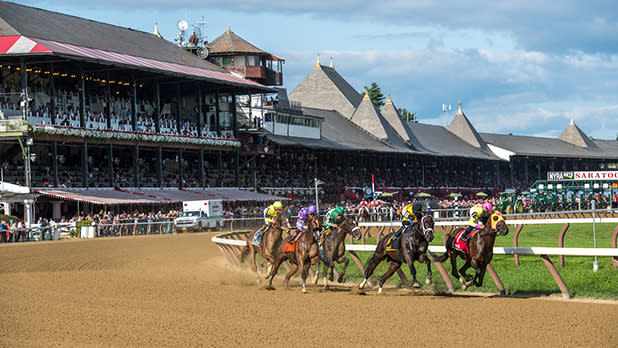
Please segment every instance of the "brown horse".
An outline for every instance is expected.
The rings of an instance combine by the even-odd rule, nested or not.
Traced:
[[[259,254],[264,260],[268,268],[265,278],[266,278],[272,267],[275,261],[276,250],[278,249],[282,241],[282,233],[284,229],[281,227],[282,215],[278,213],[273,223],[269,226],[267,228],[262,238],[261,246],[252,245],[252,240],[254,235],[258,229],[253,230],[253,232],[248,235],[247,245],[243,249],[241,253],[241,262],[243,262],[250,253],[252,260],[251,267],[252,269],[257,275],[260,281],[259,272],[259,268],[257,267],[256,254]]]
[[[496,234],[499,234],[503,236],[508,234],[508,229],[503,215],[499,212],[486,212],[481,213],[480,220],[485,227],[470,238],[468,243],[469,255],[454,248],[454,242],[457,235],[462,229],[457,229],[450,233],[445,244],[447,252],[438,257],[430,251],[430,255],[434,262],[443,262],[450,256],[452,271],[452,275],[460,281],[464,290],[469,286],[474,284],[478,287],[482,286],[483,280],[487,265],[490,263],[493,257],[493,250]],[[457,272],[457,255],[467,262]],[[466,274],[466,270],[471,267],[475,268],[475,277]]]
[[[359,209],[357,221],[360,222],[370,222],[371,220],[370,213],[369,209],[365,206],[363,206]]]
[[[338,224],[341,228],[332,230],[325,236],[322,244],[323,254],[322,260],[324,261],[323,278],[325,288],[328,285],[326,277],[328,269],[330,269],[330,276],[328,280],[333,281],[334,277],[334,272],[335,262],[340,263],[344,263],[344,267],[337,280],[340,284],[342,282],[349,262],[349,260],[345,255],[345,236],[349,233],[357,240],[361,238],[361,234],[360,229],[357,224],[356,220],[351,217],[348,217]]]
[[[380,279],[378,294],[382,293],[384,283],[401,267],[402,263],[406,263],[410,270],[413,280],[413,287],[417,288],[421,287],[416,278],[416,270],[414,266],[414,261],[418,261],[427,265],[427,273],[426,284],[431,284],[431,280],[432,272],[429,258],[427,257],[428,245],[433,239],[434,235],[434,220],[430,215],[426,215],[421,218],[420,222],[414,224],[401,234],[401,255],[396,251],[387,251],[387,244],[394,232],[389,233],[380,240],[372,257],[368,260],[365,271],[365,278],[359,286],[359,289],[363,289],[366,283],[373,273],[377,265],[385,259],[387,259],[389,267],[387,271]]]
[[[317,269],[319,272],[319,251],[317,241],[312,232],[321,227],[320,218],[316,216],[308,219],[309,231],[304,231],[294,245],[294,253],[283,251],[291,236],[286,237],[282,242],[276,252],[274,263],[267,278],[269,278],[269,286],[272,286],[272,281],[282,263],[287,260],[293,264],[291,270],[286,274],[283,287],[287,287],[290,278],[300,267],[302,282],[302,292],[306,294],[306,280],[309,267],[313,264],[317,264]],[[314,278],[314,284],[317,283],[318,275],[317,271]]]

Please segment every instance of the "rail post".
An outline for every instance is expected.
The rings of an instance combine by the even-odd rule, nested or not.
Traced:
[[[567,287],[554,265],[551,261],[548,255],[541,255],[542,260],[544,261],[545,265],[560,289],[564,298],[566,299],[570,299],[571,297],[569,291]]]
[[[617,225],[614,230],[611,239],[611,246],[612,248],[616,248],[617,247],[618,229],[618,225]],[[618,256],[613,256],[612,259],[612,265],[613,269],[617,269],[615,268],[618,267]]]
[[[515,231],[513,237],[513,247],[518,247],[518,237],[524,225],[522,223],[520,226],[519,224]],[[514,264],[515,266],[519,266],[519,256],[518,254],[514,254]]]
[[[560,248],[563,248],[564,246],[564,238],[568,229],[570,225],[569,223],[565,223],[562,228],[559,235],[559,239],[558,243]],[[564,266],[564,255],[559,255],[559,264],[562,269]]]
[[[493,280],[499,290],[499,292],[501,296],[505,296],[506,295],[505,288],[502,282],[497,273],[491,264],[488,264],[486,268]]]

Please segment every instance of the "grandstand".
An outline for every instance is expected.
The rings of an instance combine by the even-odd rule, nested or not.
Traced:
[[[54,215],[68,213],[80,191],[91,190],[100,195],[111,191],[139,204],[133,192],[146,192],[157,198],[156,189],[176,190],[180,196],[190,188],[227,187],[255,188],[282,195],[310,196],[315,177],[325,182],[326,199],[341,200],[347,191],[360,191],[370,186],[372,173],[376,179],[376,186],[398,192],[397,199],[407,199],[421,190],[439,197],[455,191],[471,195],[479,191],[498,193],[506,188],[525,189],[548,171],[616,169],[618,161],[618,141],[592,140],[571,121],[559,138],[504,135],[477,132],[463,110],[462,104],[447,127],[403,121],[390,97],[381,111],[365,96],[358,93],[334,67],[317,63],[305,78],[288,96],[286,89],[269,87],[227,71],[244,71],[248,78],[263,75],[260,69],[222,66],[240,53],[211,49],[223,58],[209,62],[152,34],[7,2],[0,2],[0,107],[5,119],[0,122],[0,151],[5,181],[30,187],[43,195],[36,204],[43,214],[54,201]],[[279,69],[264,80],[280,85],[283,78]],[[230,37],[248,48],[249,44],[229,30],[221,37]],[[281,63],[282,59],[258,50],[267,59]]]

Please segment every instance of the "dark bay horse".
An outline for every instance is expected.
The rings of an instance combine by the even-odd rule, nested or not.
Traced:
[[[243,249],[241,253],[241,262],[243,262],[250,253],[252,260],[251,266],[253,271],[257,274],[259,280],[259,268],[257,267],[256,254],[259,254],[264,260],[268,268],[265,278],[266,278],[271,269],[275,261],[276,251],[282,243],[282,233],[284,229],[281,227],[282,215],[278,214],[275,218],[274,222],[267,228],[263,235],[261,246],[257,246],[252,244],[253,237],[257,229],[248,235],[247,245]]]
[[[460,281],[464,290],[471,285],[482,286],[483,280],[487,266],[491,261],[493,257],[493,247],[497,233],[503,236],[508,234],[508,227],[504,218],[500,212],[485,212],[481,215],[480,220],[485,227],[472,236],[468,241],[469,255],[467,255],[463,252],[455,249],[454,242],[457,235],[462,229],[456,229],[450,233],[445,244],[447,251],[439,257],[430,252],[430,255],[434,262],[442,262],[450,257],[452,269],[452,275]],[[467,262],[457,272],[457,255]],[[472,266],[476,272],[474,277],[466,274],[466,270]]]
[[[427,257],[428,245],[433,239],[434,233],[434,219],[429,215],[424,215],[419,222],[409,227],[401,236],[401,259],[397,251],[387,251],[387,243],[395,232],[392,232],[383,237],[378,243],[373,256],[369,259],[365,268],[365,278],[359,286],[359,289],[363,289],[367,281],[373,273],[377,265],[385,259],[387,259],[389,267],[387,271],[380,279],[378,293],[382,293],[384,283],[401,267],[402,263],[408,264],[413,280],[413,287],[417,288],[421,287],[416,278],[416,270],[414,266],[414,261],[418,261],[427,265],[427,275],[426,284],[431,284],[431,267],[429,258]]]
[[[306,294],[306,280],[309,267],[313,264],[317,264],[317,271],[314,278],[314,284],[317,283],[319,268],[319,250],[316,238],[314,236],[313,231],[320,228],[320,218],[316,215],[308,220],[309,231],[304,231],[295,243],[293,253],[284,251],[291,236],[286,237],[282,242],[276,252],[273,266],[266,278],[269,278],[269,286],[272,286],[272,281],[282,263],[287,260],[292,263],[292,269],[286,274],[283,287],[287,287],[290,278],[299,269],[301,270],[302,286],[302,292]]]
[[[359,228],[355,219],[351,217],[346,217],[342,222],[338,224],[341,228],[332,230],[325,236],[322,244],[322,248],[324,253],[325,259],[323,258],[324,263],[323,276],[324,286],[327,287],[327,272],[330,268],[330,275],[329,280],[333,281],[334,277],[334,272],[335,262],[345,264],[338,278],[338,282],[341,283],[345,274],[349,261],[349,260],[345,255],[345,238],[349,232],[357,240],[361,238],[361,233]]]

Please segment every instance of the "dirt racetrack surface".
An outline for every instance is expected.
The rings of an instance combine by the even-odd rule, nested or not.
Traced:
[[[323,290],[310,285],[308,294],[301,294],[297,281],[287,290],[282,288],[282,279],[274,279],[275,291],[258,286],[252,273],[228,266],[208,233],[76,240],[0,245],[0,347],[359,347],[617,347],[618,304],[611,302],[590,302],[474,296],[441,296],[391,288],[378,297],[376,289],[369,289],[363,294],[345,287]]]

